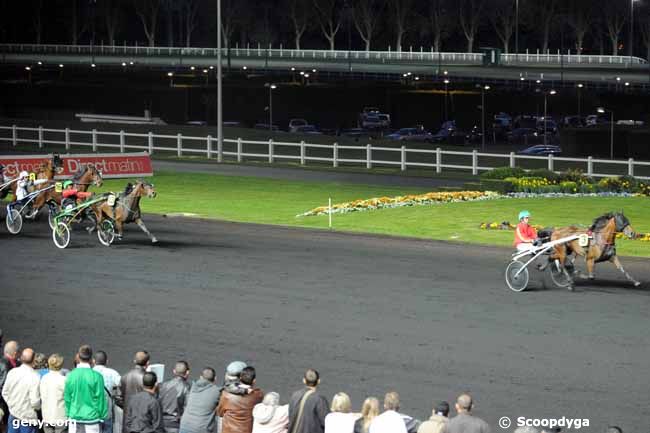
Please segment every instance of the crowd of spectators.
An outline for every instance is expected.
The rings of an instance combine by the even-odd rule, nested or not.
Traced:
[[[387,392],[382,403],[375,397],[366,398],[359,413],[353,412],[351,398],[344,392],[335,393],[330,402],[319,392],[320,376],[317,370],[308,369],[302,378],[303,386],[290,396],[288,404],[282,405],[278,392],[263,392],[257,385],[255,368],[240,361],[234,361],[227,366],[222,384],[217,385],[217,374],[213,368],[205,367],[196,381],[190,381],[190,364],[181,360],[174,365],[172,378],[159,384],[157,374],[149,370],[150,355],[145,351],[135,353],[133,368],[123,376],[108,366],[108,355],[103,351],[95,351],[88,345],[81,345],[74,357],[72,370],[64,370],[64,357],[55,353],[48,357],[29,348],[20,349],[18,342],[10,341],[5,344],[0,364],[0,432],[17,433],[321,433],[488,433],[492,430],[485,421],[472,413],[473,399],[467,392],[459,395],[454,405],[455,416],[451,416],[450,403],[443,401],[436,403],[429,418],[421,421],[402,411],[399,394],[393,391]],[[550,433],[530,427],[516,429],[514,433]],[[609,426],[606,433],[623,433],[619,427]],[[0,347],[2,343],[2,333],[0,329]]]

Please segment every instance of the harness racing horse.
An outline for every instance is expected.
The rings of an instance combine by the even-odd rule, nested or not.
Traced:
[[[109,218],[114,221],[117,231],[118,238],[122,238],[123,229],[123,225],[128,223],[135,222],[149,237],[153,243],[158,243],[156,237],[149,232],[141,218],[140,198],[146,196],[149,198],[155,198],[157,194],[153,185],[142,180],[138,180],[135,185],[127,184],[125,190],[116,200],[114,205],[112,206],[105,202],[103,203],[95,210],[98,218],[97,226],[100,226],[104,218]]]
[[[585,258],[588,273],[587,278],[594,279],[594,263],[608,261],[612,262],[625,277],[637,287],[642,284],[625,271],[620,261],[616,255],[615,241],[617,232],[622,232],[629,238],[634,238],[636,234],[628,219],[622,212],[604,214],[596,219],[588,230],[574,226],[557,228],[552,231],[551,241],[574,235],[586,234],[591,237],[587,246],[581,247],[578,239],[555,246],[549,260],[551,262],[558,260],[564,275],[570,283],[568,287],[572,291],[573,280],[566,268],[567,259],[574,253]],[[568,261],[572,263],[575,257]]]

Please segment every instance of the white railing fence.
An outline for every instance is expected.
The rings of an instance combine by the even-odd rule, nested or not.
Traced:
[[[597,159],[592,157],[582,158],[519,155],[514,153],[491,153],[474,150],[468,152],[437,149],[417,149],[404,147],[387,147],[367,145],[312,144],[304,142],[259,141],[236,139],[224,139],[221,145],[217,138],[210,135],[201,137],[193,136],[162,134],[89,130],[55,129],[39,127],[21,127],[13,126],[0,126],[0,142],[9,142],[14,148],[23,143],[34,144],[40,149],[45,149],[46,145],[59,145],[69,152],[73,146],[90,148],[94,153],[100,149],[112,149],[122,153],[133,150],[147,151],[150,155],[159,152],[173,152],[179,157],[186,155],[201,155],[222,162],[227,158],[241,162],[245,160],[264,160],[271,164],[280,161],[296,161],[305,166],[308,162],[316,162],[334,167],[359,165],[368,169],[378,166],[394,166],[405,172],[408,168],[432,169],[436,173],[442,173],[443,169],[468,170],[474,175],[498,167],[546,168],[557,172],[560,165],[564,168],[579,168],[588,176],[605,177],[625,174],[646,180],[650,179],[650,162],[638,161],[631,158],[624,160]],[[607,173],[594,171],[595,164],[609,169]]]
[[[303,49],[299,50],[278,47],[248,44],[243,48],[237,44],[229,50],[222,47],[222,55],[230,55],[238,57],[260,57],[301,59],[385,61],[389,60],[464,63],[481,64],[483,57],[483,53],[451,52],[435,52],[433,48],[411,47],[407,50],[391,50],[390,46],[385,51],[333,50]],[[164,47],[104,45],[0,44],[0,52],[18,53],[73,54],[87,55],[91,54],[110,55],[159,56],[180,57],[184,56],[207,57],[217,57],[217,48],[185,47]],[[527,51],[517,54],[501,54],[501,62],[506,64],[517,63],[540,63],[556,65],[566,64],[623,65],[638,65],[647,64],[647,60],[639,57],[628,56],[597,55],[574,53],[569,50],[565,52],[546,50]]]

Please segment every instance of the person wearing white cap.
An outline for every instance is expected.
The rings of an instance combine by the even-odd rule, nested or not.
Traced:
[[[39,179],[32,182],[29,178],[29,173],[26,171],[21,171],[18,177],[16,190],[15,197],[15,201],[7,205],[7,212],[10,216],[12,208],[17,204],[25,205],[26,199],[29,194],[28,190],[30,187],[48,182],[48,179]]]
[[[274,392],[268,392],[265,396],[262,402],[256,405],[253,410],[253,416],[254,420],[252,433],[287,433],[289,420],[288,415],[289,405],[279,406],[280,397],[278,393]]]

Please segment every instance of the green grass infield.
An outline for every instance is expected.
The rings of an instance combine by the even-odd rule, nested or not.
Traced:
[[[593,219],[609,211],[623,210],[636,231],[642,233],[650,233],[650,200],[646,197],[568,197],[558,198],[501,199],[488,201],[449,203],[367,211],[332,215],[332,230],[380,234],[489,245],[510,246],[513,238],[513,231],[480,229],[480,224],[507,221],[515,223],[518,212],[525,208],[532,213],[531,223],[545,226],[590,225]],[[190,173],[159,172],[151,179],[159,195],[154,199],[142,198],[141,207],[145,213],[169,214],[190,214],[200,217],[232,221],[324,229],[328,229],[328,216],[295,217],[313,208],[326,205],[331,196],[333,204],[360,199],[430,192],[430,189],[363,185],[344,183],[308,182]],[[622,239],[617,241],[618,255],[639,256],[650,256],[650,242]],[[107,180],[101,190],[121,192],[127,180]]]

